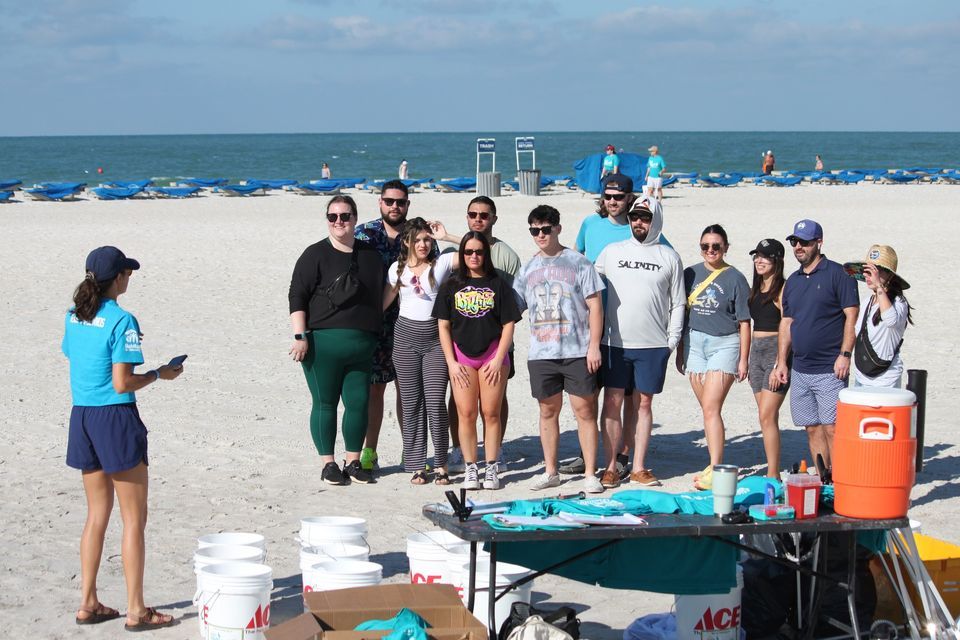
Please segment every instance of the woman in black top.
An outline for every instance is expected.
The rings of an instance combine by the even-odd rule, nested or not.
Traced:
[[[785,398],[787,386],[774,387],[770,385],[770,375],[776,365],[778,350],[778,333],[782,312],[782,295],[784,284],[784,246],[776,239],[764,239],[750,253],[753,257],[754,270],[749,302],[750,313],[753,324],[748,377],[757,405],[767,462],[767,477],[778,478],[780,453],[779,412]]]
[[[484,426],[484,450],[487,463],[483,484],[485,489],[499,489],[497,461],[502,435],[500,411],[510,366],[509,351],[513,339],[514,325],[521,317],[511,285],[497,275],[491,260],[489,242],[482,233],[471,231],[462,237],[459,248],[458,270],[442,285],[432,312],[439,321],[439,336],[447,363],[459,420],[458,432],[465,463],[464,488],[479,489],[480,485],[477,463],[477,444],[476,423],[479,410],[483,412]]]
[[[383,266],[378,251],[353,237],[358,215],[356,204],[350,196],[336,196],[328,202],[326,215],[329,237],[307,248],[296,262],[289,290],[289,305],[294,341],[289,352],[294,361],[301,362],[313,402],[310,418],[311,436],[324,464],[321,477],[328,484],[340,485],[351,479],[364,483],[372,482],[372,475],[361,467],[359,459],[367,426],[369,388],[373,351],[380,331],[384,282]],[[346,458],[342,472],[333,458],[337,427],[337,406],[342,399],[344,406],[342,426]]]

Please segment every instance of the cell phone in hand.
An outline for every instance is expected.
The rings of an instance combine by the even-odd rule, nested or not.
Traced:
[[[187,358],[187,355],[180,355],[171,359],[167,365],[168,367],[173,368],[179,368]]]

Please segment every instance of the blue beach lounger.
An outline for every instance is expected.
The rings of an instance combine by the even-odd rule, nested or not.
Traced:
[[[66,189],[58,188],[36,187],[38,188],[27,189],[23,191],[29,197],[35,200],[44,201],[64,201],[75,200],[81,189],[80,187]]]
[[[675,175],[671,176],[663,179],[661,186],[664,187],[668,187],[673,185],[679,182],[679,177]]]
[[[300,195],[327,195],[331,196],[340,194],[341,187],[338,183],[332,180],[327,180],[308,183],[302,183],[289,189]]]
[[[803,180],[803,176],[784,176],[780,177],[767,175],[755,179],[755,184],[762,185],[784,187],[791,187],[800,184]]]
[[[177,180],[177,184],[185,186],[212,187],[227,185],[228,181],[226,178],[214,178],[210,179],[204,178],[183,178]]]
[[[235,196],[240,197],[249,196],[266,195],[267,188],[257,183],[242,185],[237,184],[233,185],[225,185],[214,188],[214,191],[221,193],[226,196]]]
[[[146,193],[154,197],[163,198],[185,198],[195,196],[201,191],[201,187],[146,187]]]
[[[737,173],[733,173],[715,177],[705,176],[699,176],[694,180],[691,181],[692,184],[698,184],[702,186],[713,187],[727,187],[736,185],[742,180],[742,175]]]
[[[95,197],[102,200],[123,200],[132,198],[142,193],[144,188],[138,187],[126,187],[120,188],[102,187],[98,187],[91,190]]]
[[[455,192],[464,192],[474,190],[476,187],[476,179],[468,177],[456,177],[458,178],[442,179],[438,185],[437,183],[437,188],[442,191]]]
[[[37,188],[48,189],[56,191],[72,190],[78,193],[83,191],[87,187],[87,183],[69,182],[41,182],[36,185]]]
[[[267,179],[263,180],[259,179],[252,179],[248,178],[245,182],[248,184],[253,184],[255,183],[260,185],[264,188],[269,190],[276,189],[282,189],[289,187],[296,186],[299,181],[292,179]]]
[[[890,173],[879,176],[879,181],[886,184],[905,184],[919,181],[922,176],[916,175],[912,175],[901,173]]]
[[[102,186],[109,188],[140,188],[141,190],[153,184],[153,180],[145,179],[146,180],[130,181],[114,181],[106,183]]]
[[[12,201],[13,195],[13,191],[0,191],[0,202],[8,202]]]
[[[18,180],[0,180],[0,191],[12,191],[21,185],[22,185],[22,181]]]

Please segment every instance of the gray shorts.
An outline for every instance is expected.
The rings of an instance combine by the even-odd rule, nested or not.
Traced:
[[[833,373],[815,374],[809,374],[791,371],[791,378],[793,382],[793,390],[791,394],[790,403],[792,418],[795,425],[801,427],[830,424],[835,424],[836,420],[839,391],[847,387],[847,381],[838,379]]]
[[[589,373],[587,369],[586,358],[536,360],[528,360],[528,366],[532,397],[540,400],[544,400],[564,391],[571,395],[582,397],[590,397],[598,391],[598,380],[597,373]]]
[[[748,378],[753,393],[758,393],[764,390],[776,392],[784,395],[789,387],[789,382],[774,391],[769,386],[769,377],[775,366],[778,354],[778,335],[754,337],[751,342],[748,372]],[[791,365],[788,359],[788,370]]]

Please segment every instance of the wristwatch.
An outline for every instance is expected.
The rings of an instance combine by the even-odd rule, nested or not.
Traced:
[[[852,353],[849,351],[843,351],[839,354],[842,356],[847,358],[851,358],[852,357]]]
[[[303,333],[297,333],[294,335],[294,339],[299,341],[302,340],[306,340],[308,334],[309,333],[305,332]]]

